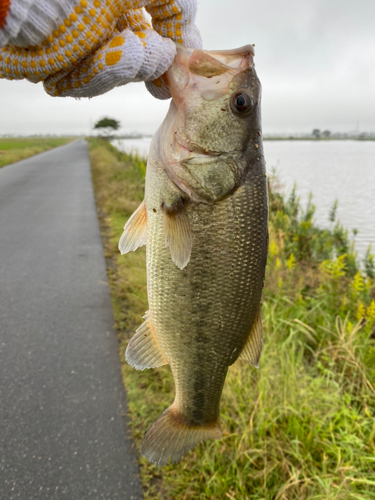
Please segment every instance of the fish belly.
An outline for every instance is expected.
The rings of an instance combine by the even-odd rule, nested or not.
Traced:
[[[148,296],[151,317],[156,336],[173,373],[176,389],[174,409],[183,421],[191,425],[214,425],[218,423],[220,398],[228,367],[238,358],[247,339],[260,306],[267,250],[267,221],[268,213],[266,180],[263,171],[255,175],[249,173],[235,192],[226,198],[212,205],[200,203],[188,205],[187,209],[192,235],[192,251],[189,264],[182,270],[173,263],[169,250],[165,245],[163,229],[163,215],[160,207],[166,192],[162,184],[154,190],[153,196],[146,200],[147,214],[147,264]]]

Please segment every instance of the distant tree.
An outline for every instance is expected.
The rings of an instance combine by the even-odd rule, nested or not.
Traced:
[[[313,137],[318,138],[322,137],[321,136],[321,134],[320,129],[313,129],[312,133]]]
[[[99,129],[102,133],[102,137],[108,139],[112,136],[113,132],[119,129],[120,127],[120,122],[117,120],[112,118],[104,117],[94,124],[94,129]]]
[[[326,130],[322,132],[322,136],[326,138],[329,138],[331,136],[331,132],[328,130]]]

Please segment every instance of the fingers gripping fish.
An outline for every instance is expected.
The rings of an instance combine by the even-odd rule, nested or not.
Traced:
[[[154,463],[164,465],[170,460],[176,462],[201,440],[221,437],[219,407],[222,390],[228,368],[239,357],[258,367],[262,344],[260,306],[266,262],[268,234],[267,227],[268,210],[266,177],[261,136],[260,84],[253,65],[253,46],[246,46],[237,50],[216,52],[179,48],[174,62],[167,74],[168,84],[173,98],[167,116],[152,140],[147,168],[145,199],[126,224],[119,245],[122,254],[147,244],[147,281],[149,308],[144,322],[130,341],[126,351],[126,358],[129,364],[140,370],[170,364],[177,392],[174,402],[149,429],[142,444],[141,453]]]

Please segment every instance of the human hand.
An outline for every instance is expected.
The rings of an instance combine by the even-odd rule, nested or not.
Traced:
[[[52,96],[92,97],[107,92],[113,88],[130,82],[145,81],[148,89],[156,98],[169,98],[169,92],[161,77],[173,61],[176,50],[174,41],[190,47],[201,47],[200,34],[194,24],[196,9],[196,0],[11,0],[0,0],[0,68],[0,78],[15,79],[27,79],[33,82],[43,81],[45,90]],[[145,17],[142,7],[146,8],[152,19],[153,28]]]

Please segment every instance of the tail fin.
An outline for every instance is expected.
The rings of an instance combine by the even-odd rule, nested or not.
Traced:
[[[152,463],[163,466],[171,459],[171,463],[176,463],[191,449],[199,442],[206,439],[220,439],[222,436],[219,419],[214,423],[209,425],[201,425],[191,424],[179,413],[174,403],[173,405],[163,412],[161,416],[156,420],[148,430],[142,443],[141,450],[141,454],[145,457]]]

